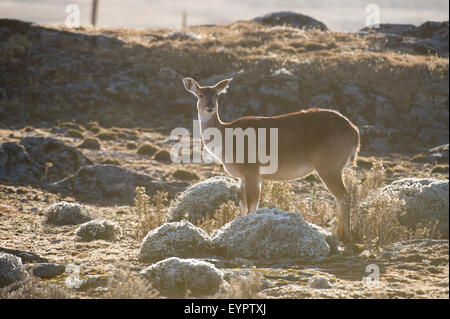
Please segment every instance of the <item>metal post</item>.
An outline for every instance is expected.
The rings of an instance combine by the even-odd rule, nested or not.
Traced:
[[[182,26],[184,29],[187,25],[187,11],[185,8],[182,12]]]
[[[97,12],[98,4],[98,0],[93,0],[92,5],[92,11],[91,22],[93,26],[96,26],[97,18]]]

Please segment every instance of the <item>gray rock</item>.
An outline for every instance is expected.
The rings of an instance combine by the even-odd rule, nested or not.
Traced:
[[[396,24],[382,23],[381,25],[380,23],[378,28],[368,27],[361,29],[361,31],[371,31],[379,33],[386,33],[399,35],[404,36],[410,34],[415,31],[417,27],[411,24]]]
[[[21,259],[22,263],[30,263],[34,262],[41,263],[47,263],[48,259],[41,257],[34,253],[20,250],[4,248],[5,247],[0,247],[0,253],[5,253],[13,255],[18,257]]]
[[[203,296],[216,294],[224,283],[224,274],[212,264],[207,262],[194,259],[181,259],[176,257],[172,257],[161,261],[146,268],[142,273],[145,277],[151,281],[155,288],[163,294],[173,297],[185,297],[188,291],[194,296]]]
[[[187,182],[175,182],[171,184],[162,183],[147,175],[139,174],[125,168],[113,165],[95,165],[91,166],[86,166],[82,168],[74,175],[52,184],[48,186],[49,190],[65,193],[71,193],[77,200],[89,202],[101,202],[105,201],[110,202],[128,204],[133,202],[135,186],[144,186],[148,194],[154,194],[158,190],[168,192],[170,196],[184,188]]]
[[[235,180],[229,177],[221,176],[216,176],[207,180],[194,184],[181,193],[171,205],[168,214],[168,221],[178,221],[184,219],[186,219],[194,223],[198,223],[214,213],[222,204],[231,201],[238,205],[239,201],[239,185]]]
[[[40,263],[36,264],[32,264],[27,267],[32,269],[32,273],[33,275],[41,278],[45,278],[47,279],[56,277],[60,275],[65,272],[65,267],[61,265],[59,265],[55,263]]]
[[[76,149],[65,144],[53,138],[33,137],[22,138],[21,143],[8,142],[0,145],[0,180],[7,180],[15,183],[24,184],[40,184],[44,185],[45,182],[58,180],[76,172],[79,168],[85,165],[92,164],[92,162]],[[45,168],[48,162],[52,163],[45,176]]]
[[[86,165],[91,165],[92,161],[83,155],[80,151],[73,147],[65,145],[64,143],[52,138],[36,137],[26,137],[21,140],[20,144],[23,145],[32,158],[33,164],[39,167],[43,173],[47,162],[51,162],[53,164],[48,173],[46,181],[55,181],[76,173],[80,168]]]
[[[46,218],[46,223],[56,225],[72,225],[81,224],[90,220],[91,218],[89,212],[86,208],[79,204],[75,203],[70,203],[62,201],[64,202],[59,202],[49,207],[45,210],[44,214]]]
[[[309,257],[316,259],[329,256],[330,248],[323,233],[317,230],[320,228],[305,221],[300,213],[296,212],[288,212],[276,209],[261,209],[253,213],[239,217],[213,233],[212,241],[215,251],[220,253],[227,257],[234,257],[243,258],[266,262],[273,262],[283,258],[294,260]]]
[[[84,241],[90,241],[98,239],[109,240],[113,241],[119,239],[122,235],[122,228],[115,223],[111,221],[105,220],[92,220],[87,222],[80,225],[76,231],[76,236],[80,237]]]
[[[318,29],[324,31],[328,30],[325,24],[319,21],[308,16],[290,11],[284,11],[271,13],[260,17],[255,18],[252,20],[261,23],[265,25],[273,26],[282,25],[286,25],[297,28],[309,30],[310,29]]]
[[[193,225],[187,221],[167,223],[150,231],[143,240],[140,247],[138,258],[142,261],[152,261],[159,260],[170,257],[179,257],[183,258],[194,257],[207,257],[211,252],[211,240],[208,234],[200,228]]]
[[[20,258],[10,254],[0,252],[0,288],[7,286],[15,282],[25,279],[26,273],[21,261]]]
[[[18,143],[12,142],[5,142],[0,147],[0,180],[23,184],[28,184],[39,183],[39,180],[43,173],[42,167],[37,167],[34,164],[32,159],[24,147]]]
[[[388,35],[386,44],[388,48],[409,48],[421,54],[437,54],[441,56],[448,56],[449,48],[448,44],[449,26],[449,21],[437,22],[428,21],[417,27],[409,24],[380,24],[380,28],[370,28],[373,32],[382,33]],[[365,27],[362,31],[367,31],[370,29]]]

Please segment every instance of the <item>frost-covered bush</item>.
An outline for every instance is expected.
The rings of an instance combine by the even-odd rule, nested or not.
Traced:
[[[85,241],[89,241],[97,239],[112,240],[116,240],[120,238],[122,234],[122,228],[115,223],[111,221],[105,220],[93,220],[87,222],[80,225],[76,231],[76,235]]]
[[[410,231],[416,231],[417,229],[426,227],[430,233],[426,237],[444,238],[448,238],[449,222],[449,184],[448,180],[438,180],[430,178],[405,178],[393,182],[389,185],[383,187],[374,192],[370,193],[366,199],[359,205],[357,213],[354,219],[354,227],[355,232],[361,232],[360,236],[369,236],[371,229],[377,229],[378,237],[385,236],[387,232],[392,233],[397,233],[391,235],[399,235],[401,229],[396,230],[392,229],[392,224],[396,223]],[[398,237],[397,240],[407,239]]]
[[[45,214],[47,223],[55,225],[74,225],[83,223],[92,220],[87,209],[81,205],[76,203],[69,203],[64,201],[55,204],[46,209]]]
[[[15,282],[25,279],[26,275],[21,259],[11,254],[5,253],[0,252],[0,288],[7,286]]]
[[[217,293],[224,282],[223,277],[223,273],[212,264],[204,261],[193,259],[181,259],[176,257],[172,257],[158,262],[141,271],[143,275],[152,282],[153,286],[159,290],[163,294],[171,296],[184,297],[189,292],[195,296],[209,295]]]
[[[164,36],[165,39],[174,40],[199,40],[201,39],[201,35],[196,34],[190,31],[182,30],[180,31],[173,31],[169,33]]]
[[[239,217],[213,233],[212,243],[216,251],[222,252],[226,257],[236,257],[257,260],[267,262],[278,262],[280,258],[297,259],[304,257],[308,257],[319,258],[328,256],[330,248],[326,240],[326,236],[327,232],[315,225],[311,224],[304,220],[301,214],[297,212],[288,212],[276,209],[261,209],[253,213]]]
[[[150,231],[143,240],[139,252],[139,260],[159,260],[173,256],[185,258],[190,257],[201,257],[207,255],[210,249],[210,237],[205,231],[187,221],[167,223]]]
[[[333,288],[330,282],[329,278],[323,275],[314,275],[308,282],[309,287],[316,289],[326,289]]]
[[[198,224],[205,220],[208,216],[212,216],[217,209],[223,204],[231,201],[238,205],[239,201],[239,185],[234,179],[223,176],[217,176],[195,184],[188,188],[176,198],[175,202],[170,205],[168,216],[169,221],[178,221],[184,219],[186,219],[193,223]]]

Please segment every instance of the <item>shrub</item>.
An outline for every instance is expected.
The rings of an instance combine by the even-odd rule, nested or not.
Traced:
[[[84,241],[89,241],[97,239],[112,240],[116,240],[120,238],[122,234],[122,230],[116,223],[106,220],[93,220],[80,225],[76,231],[76,235]]]
[[[86,140],[85,138],[81,144],[76,147],[78,148],[91,149],[95,150],[99,150],[100,148],[100,144],[98,140],[98,139],[90,137],[86,138]]]
[[[139,146],[137,150],[137,153],[143,155],[152,156],[158,151],[158,147],[154,145],[150,144],[143,144]]]
[[[68,130],[67,129],[66,136],[75,138],[79,138],[80,139],[84,138],[83,134],[80,130],[76,129],[72,129],[72,128]]]
[[[108,164],[112,165],[121,166],[121,162],[120,161],[116,159],[106,158],[107,159],[102,159],[101,163],[104,164]]]
[[[56,284],[52,283],[48,283],[37,278],[32,276],[31,276],[23,281],[18,282],[11,285],[0,290],[0,299],[61,299],[72,298],[67,290],[60,286]]]
[[[167,150],[161,150],[155,153],[154,159],[159,162],[169,162],[171,161],[170,154]]]
[[[107,132],[100,132],[95,136],[101,140],[105,140],[107,141],[111,140],[115,140],[117,137],[115,133]]]
[[[449,172],[449,165],[435,165],[431,171],[432,174],[448,174]]]
[[[56,225],[71,225],[80,224],[91,220],[89,213],[84,207],[78,204],[65,202],[64,201],[55,204],[46,209],[45,213],[46,219],[46,223]]]
[[[126,143],[126,147],[128,150],[132,150],[137,148],[137,144],[133,142],[128,142]]]
[[[175,178],[183,180],[194,180],[199,179],[198,175],[192,172],[191,172],[184,170],[179,169],[174,172],[173,175]]]

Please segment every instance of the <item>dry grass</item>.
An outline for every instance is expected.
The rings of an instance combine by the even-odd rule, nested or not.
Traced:
[[[70,291],[61,286],[56,284],[43,281],[38,278],[34,277],[29,277],[23,281],[17,282],[1,289],[0,290],[0,299],[63,299],[72,298]]]
[[[135,194],[134,202],[138,212],[139,224],[136,230],[135,238],[140,241],[146,236],[149,231],[162,225],[167,221],[168,197],[168,193],[159,191],[153,196],[153,200],[150,200],[150,197],[146,193],[145,187],[141,187],[137,186],[135,190],[136,196]]]
[[[211,297],[214,298],[227,299],[256,299],[261,298],[260,292],[263,286],[261,277],[254,273],[253,273],[244,278],[242,276],[232,280],[227,288],[219,293]]]
[[[203,229],[209,234],[212,234],[215,230],[219,229],[226,224],[230,222],[241,215],[240,208],[235,205],[233,201],[229,201],[221,205],[214,213],[199,224],[198,226]]]
[[[336,209],[336,205],[323,200],[318,193],[318,186],[314,183],[311,188],[311,195],[304,197],[299,196],[294,193],[292,185],[289,183],[266,181],[264,181],[261,197],[260,207],[278,208],[283,210],[300,212],[305,219],[310,222],[324,228],[329,228],[331,221],[337,212]]]
[[[152,299],[159,298],[159,292],[153,288],[151,284],[147,279],[140,275],[127,272],[123,271],[117,271],[112,279],[108,285],[108,291],[101,296],[102,298],[109,299]]]

